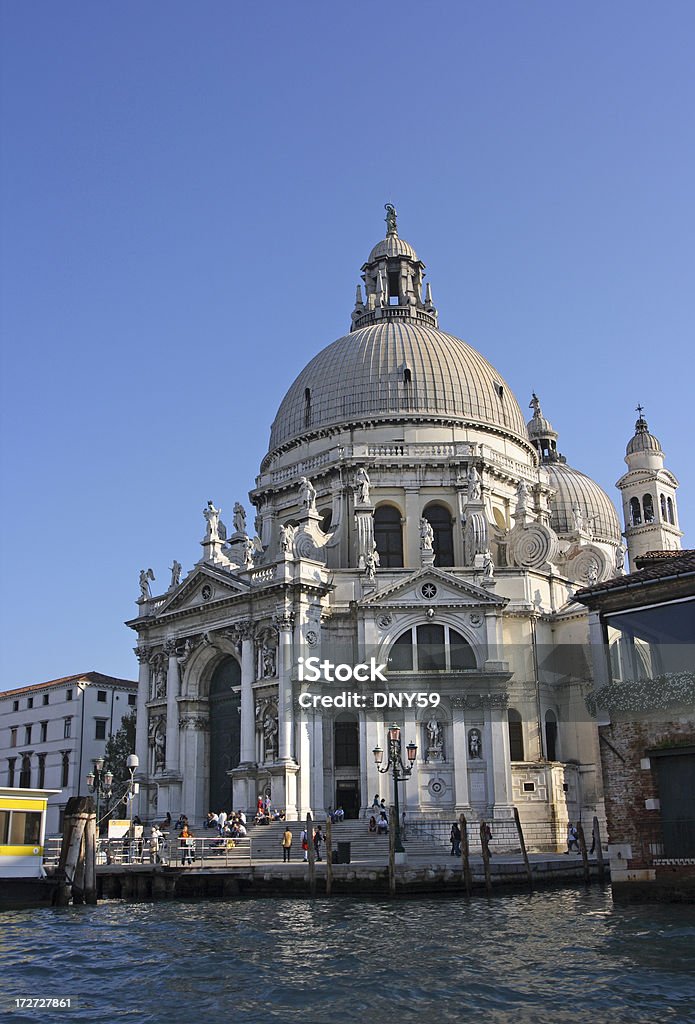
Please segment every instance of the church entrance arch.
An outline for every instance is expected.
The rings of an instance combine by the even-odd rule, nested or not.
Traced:
[[[359,724],[355,716],[345,713],[337,718],[333,724],[334,771],[335,783],[335,808],[342,806],[346,818],[359,818],[360,794],[359,771],[360,759],[359,734]]]
[[[210,715],[210,776],[208,809],[218,812],[232,810],[232,795],[231,780],[226,773],[238,766],[240,759],[240,693],[241,675],[239,663],[231,656],[224,659],[215,669],[211,678],[209,695]]]

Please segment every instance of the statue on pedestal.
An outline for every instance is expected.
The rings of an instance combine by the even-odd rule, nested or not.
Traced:
[[[433,550],[434,540],[434,532],[432,527],[428,520],[424,517],[420,519],[420,545],[422,549],[430,551]]]
[[[311,511],[316,511],[316,491],[309,479],[302,476],[299,486],[299,502],[302,507]]]
[[[237,501],[234,506],[233,515],[233,524],[235,532],[241,534],[246,534],[246,513],[244,507]]]
[[[179,586],[182,569],[181,563],[174,559],[171,568],[170,566],[171,576],[171,581],[168,589],[172,590]]]
[[[155,581],[155,576],[152,568],[151,568],[141,570],[139,576],[140,596],[140,600],[148,600],[152,597],[150,586],[150,581]]]
[[[360,467],[357,471],[355,477],[356,496],[358,504],[370,504],[370,479],[367,471],[364,467]]]

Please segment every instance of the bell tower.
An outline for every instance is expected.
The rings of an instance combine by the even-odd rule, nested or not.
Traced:
[[[650,551],[680,549],[682,533],[679,527],[676,493],[678,481],[670,471],[664,468],[664,453],[658,439],[649,432],[647,421],[643,415],[643,406],[637,405],[638,417],[635,426],[635,433],[627,445],[625,459],[629,471],[619,479],[616,485],[622,493],[623,512],[630,570],[634,572],[636,559]]]

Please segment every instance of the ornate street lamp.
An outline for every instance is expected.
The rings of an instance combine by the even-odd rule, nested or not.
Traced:
[[[126,765],[130,775],[129,784],[129,788],[127,796],[129,804],[129,826],[130,848],[130,860],[133,861],[133,851],[137,850],[137,846],[133,842],[133,804],[138,785],[134,781],[134,775],[139,766],[139,758],[136,754],[132,754],[127,757]]]
[[[395,836],[394,852],[401,853],[405,852],[401,839],[400,818],[398,792],[398,783],[407,780],[411,775],[417,755],[417,745],[412,742],[407,745],[406,749],[409,765],[404,764],[401,754],[401,729],[393,724],[388,731],[388,760],[386,766],[382,768],[384,750],[378,746],[373,749],[373,754],[376,767],[380,773],[392,772],[394,787]]]
[[[94,794],[96,798],[96,810],[97,836],[100,832],[100,804],[101,800],[105,800],[108,808],[108,802],[112,796],[113,774],[110,770],[104,771],[104,758],[99,757],[94,763],[94,769],[87,774],[86,780],[90,793]]]

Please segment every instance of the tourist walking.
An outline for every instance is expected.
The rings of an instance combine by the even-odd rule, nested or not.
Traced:
[[[282,836],[283,862],[290,862],[290,857],[292,842],[292,833],[288,825]]]
[[[324,837],[321,830],[321,825],[314,829],[313,841],[316,859],[317,861],[321,861],[321,845],[324,841]]]
[[[300,836],[301,845],[303,852],[303,860],[306,861],[308,860],[308,837],[307,830],[303,829]]]
[[[195,840],[187,825],[184,825],[179,837],[180,841],[181,855],[182,866],[193,863],[194,857],[194,852]]]
[[[579,841],[577,831],[573,823],[568,823],[567,842],[567,849],[566,853],[569,854],[574,846],[577,853],[580,853]]]
[[[163,840],[163,835],[159,828],[156,824],[153,824],[151,829],[150,844],[150,862],[157,864],[161,863],[161,858],[160,854],[161,844]]]

